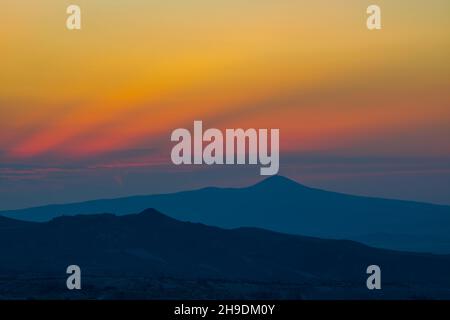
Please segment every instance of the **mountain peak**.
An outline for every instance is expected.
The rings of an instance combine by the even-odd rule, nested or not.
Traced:
[[[144,210],[139,213],[139,215],[158,215],[165,216],[164,214],[153,208],[148,208]]]
[[[172,218],[167,215],[164,214],[153,208],[149,208],[142,211],[135,216],[140,217],[146,217],[150,218],[154,220],[161,221],[179,221],[177,220]]]
[[[293,180],[283,176],[279,175],[275,175],[262,180],[254,186],[274,187],[276,188],[289,186],[294,187],[306,187],[299,183]]]

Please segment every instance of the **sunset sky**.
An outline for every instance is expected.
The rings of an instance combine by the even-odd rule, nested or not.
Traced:
[[[210,185],[227,186],[245,185],[261,179],[258,168],[176,167],[170,163],[170,132],[179,127],[192,128],[193,120],[203,120],[204,127],[229,128],[280,128],[281,173],[311,186],[351,193],[450,204],[450,4],[448,0],[346,1],[242,0],[170,0],[158,1],[136,0],[39,0],[6,0],[0,4],[0,210],[58,202],[182,190]],[[82,30],[70,31],[65,28],[66,9],[69,4],[78,4],[82,11]],[[366,27],[366,7],[377,3],[382,9],[382,31],[369,31]]]

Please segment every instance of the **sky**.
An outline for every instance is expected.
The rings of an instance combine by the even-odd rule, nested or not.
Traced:
[[[177,128],[192,128],[193,120],[202,120],[205,127],[224,128],[280,128],[280,173],[307,185],[347,193],[450,204],[450,25],[448,0],[347,1],[239,0],[175,0],[155,1],[133,0],[85,0],[55,1],[6,0],[0,6],[0,210],[125,195],[169,192],[208,186],[244,186],[260,180],[259,167],[175,166],[170,162],[170,133]],[[382,31],[369,31],[366,27],[366,7],[377,3],[382,9]],[[82,30],[66,30],[66,9],[72,3],[81,7]]]

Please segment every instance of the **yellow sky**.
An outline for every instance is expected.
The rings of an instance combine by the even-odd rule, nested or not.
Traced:
[[[89,0],[66,1],[46,0],[37,1],[13,0],[3,3],[0,12],[0,64],[0,147],[16,154],[35,154],[59,149],[65,152],[69,143],[77,151],[84,148],[89,151],[126,147],[200,117],[232,125],[278,126],[289,132],[290,149],[302,149],[295,142],[297,136],[310,137],[302,147],[316,144],[325,133],[334,134],[345,142],[353,135],[366,131],[367,135],[376,134],[379,126],[385,129],[408,130],[408,126],[444,126],[450,123],[449,97],[450,51],[450,1],[375,1],[382,9],[383,30],[369,32],[365,26],[365,8],[374,1],[303,1],[281,0],[156,1],[132,0],[123,1]],[[68,31],[65,27],[66,7],[73,3],[80,5],[82,12],[82,31]],[[95,131],[101,131],[99,140],[91,140]],[[298,119],[309,120],[301,126]]]

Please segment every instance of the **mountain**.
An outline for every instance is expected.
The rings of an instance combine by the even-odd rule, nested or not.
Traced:
[[[414,202],[355,196],[309,188],[296,182],[280,176],[273,176],[255,185],[244,188],[211,188],[168,194],[141,196],[59,205],[53,205],[20,210],[0,212],[0,215],[24,220],[45,221],[57,216],[91,213],[112,212],[119,215],[142,211],[146,208],[152,207],[167,213],[174,218],[185,221],[199,222],[225,228],[233,228],[247,226],[262,228],[280,232],[325,238],[346,239],[361,241],[370,245],[398,250],[443,253],[450,253],[450,206],[445,206]]]
[[[35,223],[26,221],[22,221],[9,218],[0,216],[0,231],[11,229],[21,228],[27,226],[35,225]]]
[[[423,294],[431,298],[441,298],[450,296],[450,279],[447,274],[450,269],[450,256],[399,252],[372,248],[355,242],[342,240],[329,240],[285,234],[254,228],[240,228],[228,230],[196,223],[178,221],[150,208],[138,214],[119,216],[108,214],[101,214],[59,217],[43,223],[24,224],[20,227],[4,229],[0,234],[0,283],[8,278],[8,286],[0,285],[0,297],[37,297],[48,296],[54,298],[66,297],[70,294],[65,287],[66,267],[72,264],[78,264],[82,270],[83,288],[82,293],[92,298],[102,298],[107,291],[116,299],[120,293],[139,298],[148,297],[149,288],[135,289],[141,283],[153,283],[152,294],[156,297],[187,298],[214,298],[219,292],[235,298],[242,293],[244,285],[251,285],[268,296],[282,293],[291,298],[293,289],[301,298],[315,298],[412,297]],[[366,289],[366,267],[373,264],[379,265],[382,271],[383,290],[377,293]],[[254,297],[254,293],[246,292],[243,297]]]

